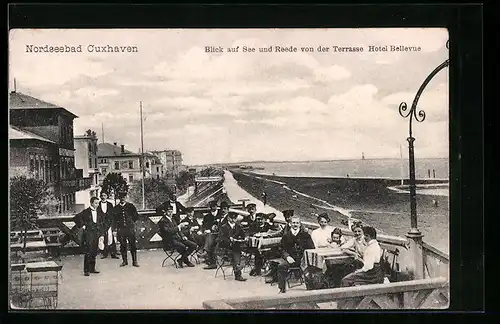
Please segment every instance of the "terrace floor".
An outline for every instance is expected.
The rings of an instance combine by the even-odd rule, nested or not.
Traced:
[[[63,266],[59,289],[58,309],[203,309],[202,303],[206,300],[211,300],[259,296],[273,296],[278,295],[278,288],[264,283],[264,277],[250,277],[247,272],[242,275],[248,280],[244,282],[235,281],[233,275],[224,279],[221,273],[215,278],[215,270],[203,270],[204,263],[192,268],[176,269],[170,260],[164,268],[161,265],[165,255],[162,250],[150,250],[138,252],[139,269],[130,265],[126,267],[118,267],[122,260],[107,258],[97,260],[97,268],[101,273],[85,277],[82,272],[83,260],[83,255],[77,255],[63,256],[62,262]],[[287,293],[291,296],[296,292],[305,291],[305,285],[290,289]],[[231,273],[230,268],[225,274]]]

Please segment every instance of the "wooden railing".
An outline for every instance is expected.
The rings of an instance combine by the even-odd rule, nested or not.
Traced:
[[[445,253],[428,244],[424,242],[422,244],[422,249],[424,269],[424,278],[445,277],[449,278],[449,256]]]
[[[216,300],[203,302],[203,308],[208,309],[226,310],[249,309],[422,309],[446,309],[449,305],[449,281],[445,278],[434,278],[385,284],[379,284],[342,288],[290,292],[286,294],[271,296],[257,296],[249,298]]]
[[[59,252],[62,254],[80,254],[84,252],[82,247],[80,245],[80,239],[79,239],[82,229],[77,230],[73,229],[74,224],[73,220],[74,216],[61,216],[63,217],[42,218],[37,220],[37,226],[41,229],[59,229],[62,233],[63,238],[60,242]],[[161,216],[157,215],[155,210],[142,210],[138,212],[139,216],[139,220],[135,223],[136,229],[137,248],[140,250],[155,249],[162,247],[162,243],[157,223]],[[209,207],[195,207],[195,214],[205,213],[209,211]],[[243,204],[234,204],[229,207],[233,209],[243,209]]]

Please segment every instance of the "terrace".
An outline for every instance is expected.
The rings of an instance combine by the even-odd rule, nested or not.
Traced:
[[[283,295],[278,293],[278,288],[264,283],[263,277],[249,277],[247,267],[243,274],[248,280],[244,282],[238,282],[226,271],[226,280],[220,272],[215,278],[215,270],[204,270],[201,263],[192,268],[177,269],[170,260],[162,267],[165,254],[159,247],[161,242],[154,240],[156,230],[153,225],[156,217],[152,211],[141,211],[142,220],[138,222],[138,232],[142,233],[138,239],[139,250],[138,255],[140,267],[119,267],[121,259],[97,259],[97,268],[101,273],[85,277],[82,272],[83,256],[79,247],[72,244],[66,244],[58,250],[64,254],[55,257],[56,263],[62,267],[56,279],[57,292],[52,295],[53,301],[50,307],[60,309],[278,309],[283,308],[344,309],[387,308],[440,308],[447,307],[449,291],[447,273],[442,270],[447,267],[447,256],[425,245],[427,278],[419,280],[413,280],[358,287],[309,290],[303,285],[293,287]],[[381,236],[381,245],[388,250],[405,250],[406,242],[399,238]],[[42,227],[60,228],[63,232],[69,232],[68,221],[63,218],[40,220]],[[30,283],[29,274],[25,272],[26,284]],[[34,303],[30,308],[48,306]],[[398,268],[403,259],[397,259]],[[48,243],[54,248],[58,243]],[[197,208],[197,212],[202,212],[204,208]],[[17,273],[12,266],[12,275]],[[239,204],[231,208],[242,208]],[[13,278],[12,283],[18,280]]]

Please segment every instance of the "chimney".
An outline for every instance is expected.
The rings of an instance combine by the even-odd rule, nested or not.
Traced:
[[[124,154],[125,152],[124,145],[121,145],[121,153]]]
[[[113,146],[117,146],[117,142],[112,143],[115,145]]]

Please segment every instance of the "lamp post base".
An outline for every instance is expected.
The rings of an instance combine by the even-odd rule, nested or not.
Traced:
[[[414,275],[413,279],[417,280],[420,279],[424,279],[425,275],[424,274],[424,257],[422,247],[422,239],[424,235],[417,229],[413,228],[406,235],[409,241],[409,251],[412,258],[412,271]]]

